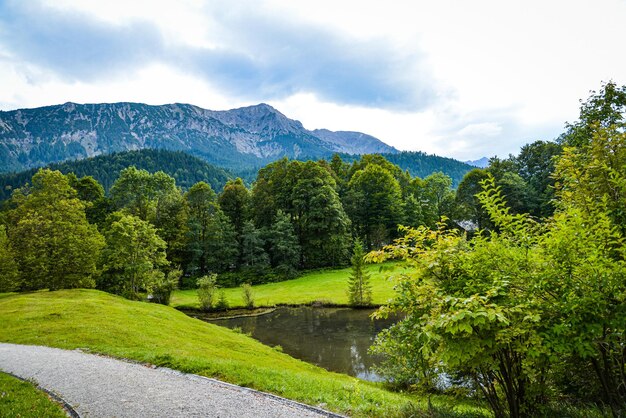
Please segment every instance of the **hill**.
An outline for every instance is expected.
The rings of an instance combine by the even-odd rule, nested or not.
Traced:
[[[452,178],[454,188],[456,188],[463,178],[466,173],[475,168],[463,162],[450,158],[427,154],[423,152],[402,151],[397,153],[382,153],[381,155],[390,162],[397,165],[403,170],[408,170],[411,176],[424,178],[435,172],[442,172]],[[342,154],[341,157],[344,161],[351,162],[359,159],[360,156]]]
[[[183,152],[145,149],[145,150],[116,153],[82,160],[51,164],[46,167],[54,170],[58,170],[65,174],[72,172],[79,177],[89,175],[94,177],[108,191],[123,169],[132,166],[152,172],[163,171],[176,179],[177,184],[184,189],[187,189],[199,181],[206,181],[217,192],[221,191],[225,183],[234,176],[225,170],[209,164],[198,158]],[[9,198],[13,190],[24,185],[29,182],[38,169],[34,168],[17,173],[0,174],[0,200]]]
[[[290,119],[269,105],[263,104],[224,111],[214,111],[187,104],[171,104],[156,106],[137,103],[87,104],[65,103],[60,105],[0,112],[0,172],[17,171],[72,159],[80,159],[124,151],[144,149],[163,149],[185,151],[200,157],[211,163],[230,168],[243,169],[258,167],[283,157],[296,158],[318,158],[330,156],[335,152],[358,154],[398,151],[371,136],[351,132],[309,131],[298,121]]]
[[[328,371],[296,359],[234,331],[191,318],[172,308],[160,305],[131,301],[99,291],[78,289],[49,292],[37,292],[24,294],[0,295],[0,341],[21,344],[34,344],[69,349],[76,349],[144,362],[217,378],[315,405],[324,404],[326,408],[356,416],[393,416],[410,400],[425,407],[425,399],[390,392],[377,385]],[[433,403],[455,402],[450,398],[432,396]]]

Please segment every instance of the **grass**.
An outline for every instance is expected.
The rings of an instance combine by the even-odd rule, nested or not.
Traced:
[[[338,305],[348,305],[347,282],[352,268],[343,269],[323,270],[308,272],[296,279],[280,282],[253,286],[253,294],[255,306],[295,305],[321,302]],[[402,272],[402,263],[389,263],[382,264],[383,268],[381,272],[381,265],[367,265],[366,270],[371,276],[373,303],[379,305],[386,303],[394,295],[392,275]],[[171,305],[175,307],[188,308],[199,308],[199,304],[196,289],[175,291],[172,296]],[[243,300],[241,288],[229,288],[224,291],[230,307],[245,307]]]
[[[8,418],[27,417],[35,417],[64,418],[67,416],[60,405],[48,397],[48,395],[38,389],[31,383],[20,380],[10,375],[0,372],[0,416]]]
[[[379,385],[328,371],[296,359],[231,330],[191,318],[170,307],[128,300],[95,290],[64,290],[62,291],[6,295],[0,298],[0,341],[22,344],[32,344],[71,349],[80,348],[84,350],[169,367],[183,371],[221,379],[233,383],[273,393],[312,405],[318,405],[337,412],[357,416],[395,416],[410,402],[425,407],[426,400],[413,396],[391,392]],[[489,416],[488,411],[474,404],[443,396],[431,398],[433,405],[443,405],[454,410],[459,416]]]

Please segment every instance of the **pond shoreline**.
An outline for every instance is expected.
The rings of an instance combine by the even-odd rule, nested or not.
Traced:
[[[339,304],[330,302],[314,301],[314,302],[295,304],[278,304],[270,306],[259,306],[251,309],[247,308],[234,308],[221,311],[207,311],[197,308],[185,306],[179,306],[174,308],[188,316],[195,318],[210,320],[229,319],[260,316],[272,313],[278,308],[284,307],[289,308],[311,307],[312,308],[342,308],[358,310],[377,309],[383,305],[376,304],[364,306],[354,306],[346,304]]]

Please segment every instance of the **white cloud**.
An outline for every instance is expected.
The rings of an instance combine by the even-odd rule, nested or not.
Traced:
[[[400,149],[417,150],[465,159],[515,152],[526,142],[557,137],[565,121],[576,120],[580,99],[585,99],[591,89],[598,89],[601,81],[615,80],[618,84],[626,84],[626,57],[620,53],[626,34],[626,2],[618,0],[505,2],[494,0],[432,2],[401,0],[392,2],[319,0],[315,2],[296,2],[285,0],[246,1],[223,3],[189,0],[177,2],[112,0],[106,1],[60,0],[41,0],[46,7],[65,13],[88,16],[112,27],[119,27],[140,21],[156,26],[166,48],[237,48],[239,27],[225,32],[224,22],[258,22],[259,29],[281,24],[285,39],[284,48],[289,48],[289,30],[323,28],[328,46],[335,40],[352,40],[335,50],[349,53],[354,45],[386,45],[375,52],[383,59],[386,51],[404,57],[419,56],[420,66],[393,67],[398,63],[391,58],[374,72],[387,66],[387,74],[401,73],[403,89],[419,93],[426,86],[438,96],[425,107],[397,110],[386,103],[364,106],[358,102],[338,101],[314,83],[285,89],[288,93],[280,97],[272,97],[261,89],[247,89],[247,95],[228,93],[218,81],[162,60],[143,61],[103,78],[68,81],[43,65],[20,61],[2,46],[2,29],[0,25],[0,107],[5,110],[73,101],[83,102],[134,101],[150,103],[186,102],[213,109],[231,108],[263,101],[271,103],[289,117],[301,120],[306,127],[361,131],[375,136]],[[283,65],[279,62],[271,71],[286,70],[275,77],[292,81],[302,76],[303,67]],[[311,56],[315,40],[301,36],[296,53]],[[281,49],[280,39],[272,39],[267,48]],[[264,57],[283,57],[287,55],[272,51]]]
[[[466,126],[457,132],[458,135],[462,137],[480,137],[478,136],[487,137],[491,137],[499,135],[502,131],[501,126],[496,123],[490,122],[485,123],[473,123]]]

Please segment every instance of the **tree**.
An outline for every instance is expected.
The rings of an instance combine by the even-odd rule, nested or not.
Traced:
[[[286,278],[291,278],[294,276],[300,261],[300,247],[298,240],[288,216],[280,210],[276,214],[274,222],[269,230],[266,232],[271,264],[274,270]]]
[[[626,340],[626,275],[626,134],[616,124],[605,128],[596,126],[589,143],[576,147],[566,147],[556,166],[558,209],[553,230],[547,242],[547,250],[552,255],[554,269],[553,276],[559,279],[558,291],[552,301],[554,310],[572,312],[553,325],[550,335],[554,338],[554,349],[561,355],[570,355],[576,361],[572,368],[579,369],[589,362],[591,371],[597,376],[597,387],[601,388],[603,402],[611,406],[615,417],[626,412],[626,360],[624,356]]]
[[[18,267],[13,250],[7,236],[5,226],[0,224],[0,292],[9,292],[19,288],[19,272]]]
[[[288,215],[293,225],[301,250],[300,267],[311,268],[336,265],[346,262],[348,253],[350,221],[345,212],[336,189],[336,185],[329,166],[311,161],[303,162],[284,159],[272,163],[260,170],[252,192],[252,211],[255,224],[259,227],[270,228],[278,211],[281,210]]]
[[[482,182],[490,176],[487,171],[482,169],[476,168],[467,173],[459,185],[455,197],[455,214],[454,219],[461,221],[469,221],[472,225],[468,229],[484,229],[491,226],[488,215],[482,206],[478,198],[478,194],[482,191]]]
[[[14,193],[13,200],[15,207],[9,214],[8,234],[22,277],[21,290],[49,289],[53,290],[80,287],[93,287],[96,267],[104,241],[96,226],[88,223],[85,213],[85,204],[77,198],[76,191],[70,186],[68,178],[59,172],[42,169],[33,176],[31,188],[23,191],[19,190]]]
[[[239,254],[239,247],[233,226],[217,205],[215,193],[207,183],[199,182],[193,186],[185,195],[185,199],[188,209],[186,246],[187,256],[186,266],[187,272],[196,275],[204,275],[212,271],[224,271],[230,269],[236,264]]]
[[[152,175],[145,170],[139,170],[134,167],[130,167],[121,171],[120,175],[113,185],[110,192],[112,201],[117,209],[126,209],[130,214],[138,217],[142,220],[147,221],[154,210],[154,197],[156,193],[154,186]]]
[[[104,280],[99,285],[107,290],[137,299],[142,291],[150,291],[156,286],[160,285],[165,279],[162,269],[169,264],[166,258],[166,243],[159,237],[155,228],[147,222],[135,216],[117,212],[112,215],[114,219],[105,233],[107,247],[103,250],[103,260]]]
[[[422,200],[425,216],[426,225],[433,226],[440,220],[442,216],[449,216],[452,211],[452,204],[454,200],[454,194],[451,188],[452,184],[451,178],[439,171],[428,176],[424,179],[422,184],[423,189],[421,193]]]
[[[517,172],[528,185],[530,189],[529,197],[530,201],[528,205],[530,214],[537,217],[544,218],[550,216],[554,211],[553,201],[555,197],[554,192],[554,178],[552,174],[554,173],[556,159],[562,153],[562,146],[554,142],[536,141],[532,143],[524,145],[517,156],[512,158],[516,168]]]
[[[295,161],[289,168],[288,177],[296,182],[291,189],[290,197],[291,215],[301,248],[301,265],[306,268],[340,265],[347,259],[350,238],[348,233],[350,225],[350,221],[344,210],[335,188],[335,184],[329,172],[314,162],[309,161],[304,163]]]
[[[612,81],[603,83],[599,91],[591,91],[591,95],[586,101],[581,103],[579,120],[570,124],[566,124],[566,132],[559,137],[558,142],[564,146],[579,147],[589,145],[595,132],[599,128],[609,128],[613,126],[621,126],[623,129],[626,116],[626,86],[618,86]]]
[[[245,222],[249,219],[250,192],[246,187],[241,178],[236,178],[238,179],[228,181],[224,187],[218,198],[218,203],[221,209],[230,220],[238,235],[241,236]]]
[[[352,259],[351,257],[352,267],[352,271],[348,281],[348,293],[350,306],[367,306],[371,304],[372,294],[371,286],[369,282],[370,277],[364,270],[364,258],[365,254],[362,243],[358,240],[356,240],[354,245]]]
[[[529,255],[529,247],[536,243],[534,223],[524,215],[510,215],[492,178],[488,191],[481,193],[481,201],[502,233],[491,233],[488,239],[478,234],[469,243],[464,235],[455,230],[447,230],[441,223],[436,231],[423,227],[404,230],[406,235],[383,252],[371,253],[370,259],[379,260],[387,255],[405,257],[413,268],[398,284],[398,294],[394,302],[381,310],[378,315],[386,315],[392,312],[401,312],[406,315],[402,321],[378,339],[379,352],[389,350],[391,358],[398,356],[398,351],[405,344],[406,358],[418,360],[410,365],[416,368],[408,375],[419,381],[436,372],[460,373],[468,377],[483,393],[497,416],[519,417],[533,414],[545,390],[541,383],[543,378],[542,355],[538,325],[541,316],[527,298],[538,263]]]
[[[365,240],[365,246],[369,249],[380,247],[390,239],[395,237],[398,225],[402,219],[402,192],[398,182],[389,171],[376,164],[370,164],[363,169],[355,172],[348,184],[348,189],[346,198],[347,204],[347,210],[353,226],[359,237]]]
[[[241,257],[242,263],[241,267],[248,270],[251,270],[258,274],[264,272],[269,266],[269,258],[264,249],[264,241],[262,237],[261,231],[257,229],[252,221],[248,221],[244,223],[242,233],[242,252]]]

